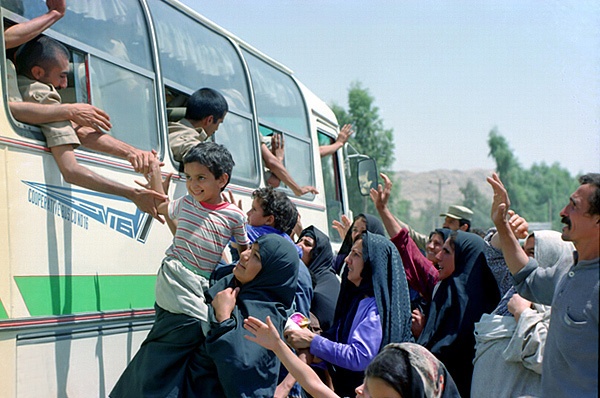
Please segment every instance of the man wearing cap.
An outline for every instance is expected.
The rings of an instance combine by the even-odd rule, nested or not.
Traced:
[[[470,232],[471,220],[473,213],[470,209],[464,206],[456,205],[450,205],[446,213],[442,213],[439,215],[445,217],[443,227],[454,231],[459,230]],[[408,225],[400,220],[397,221],[400,223],[401,228],[405,228],[408,229],[410,238],[414,241],[421,250],[425,250],[428,239],[428,236],[414,230]]]

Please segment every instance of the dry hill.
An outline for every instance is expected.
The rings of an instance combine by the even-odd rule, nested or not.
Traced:
[[[395,180],[401,180],[401,198],[412,202],[411,213],[411,217],[418,217],[421,210],[425,209],[425,204],[427,200],[437,203],[440,189],[441,186],[441,200],[442,210],[445,210],[449,204],[460,204],[463,200],[463,196],[459,189],[465,186],[470,178],[473,181],[481,193],[491,201],[492,197],[492,191],[485,179],[486,177],[491,175],[492,170],[480,169],[473,169],[464,171],[454,170],[436,170],[425,172],[421,172],[399,171],[394,173]]]

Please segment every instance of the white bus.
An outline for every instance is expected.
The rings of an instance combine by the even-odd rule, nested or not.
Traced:
[[[106,397],[152,325],[155,275],[172,237],[170,231],[125,199],[65,184],[39,128],[19,122],[11,114],[8,106],[6,68],[2,61],[0,108],[0,341],[0,396],[5,397]],[[265,184],[262,159],[259,150],[260,134],[282,133],[285,138],[285,164],[298,184],[315,186],[320,194],[295,197],[290,189],[283,187],[298,207],[305,227],[312,224],[339,240],[330,228],[332,220],[349,213],[342,151],[321,160],[318,146],[334,141],[339,127],[331,109],[294,78],[291,71],[190,9],[172,0],[69,0],[67,14],[44,33],[64,44],[71,52],[72,72],[68,88],[61,93],[65,102],[88,102],[109,112],[113,124],[112,135],[143,150],[156,149],[164,163],[163,172],[178,174],[178,164],[174,161],[167,144],[167,122],[192,92],[201,87],[215,88],[226,96],[230,110],[214,139],[230,149],[236,163],[229,187],[248,210],[252,191]],[[101,175],[131,185],[141,178],[126,161],[80,148],[75,151],[79,162]],[[3,24],[23,22],[47,12],[44,0],[2,0],[0,12]],[[170,197],[179,197],[185,193],[185,178],[179,175],[171,186]]]

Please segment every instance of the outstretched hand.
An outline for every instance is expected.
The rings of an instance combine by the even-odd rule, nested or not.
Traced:
[[[349,218],[344,214],[343,214],[340,221],[336,220],[333,220],[332,225],[333,228],[337,231],[341,238],[343,240],[347,234],[350,228],[351,224],[351,222]]]
[[[157,206],[168,199],[168,197],[153,190],[143,189],[135,189],[134,194],[132,200],[140,210],[149,214],[160,222],[164,224],[166,222],[158,212]]]
[[[309,193],[315,194],[319,194],[318,190],[315,187],[311,186],[302,186],[298,192],[294,191],[294,193],[298,196],[302,196]]]
[[[284,140],[283,134],[279,133],[274,133],[271,137],[271,152],[277,159],[283,163],[285,157]]]
[[[171,180],[173,176],[173,173],[168,173],[164,179],[163,179],[162,183],[163,193],[168,194],[169,189]],[[151,174],[145,174],[144,177],[146,178],[146,182],[141,181],[137,180],[134,180],[135,183],[141,187],[147,189],[152,189],[150,179],[151,181]]]
[[[223,193],[221,194],[223,201],[236,205],[240,210],[243,210],[242,205],[242,200],[240,199],[236,201],[232,191],[231,190],[227,190],[229,198]]]
[[[265,323],[258,319],[251,316],[244,320],[244,329],[251,333],[251,335],[243,335],[246,339],[256,343],[265,348],[271,350],[275,350],[279,342],[282,341],[277,330],[268,315],[266,318],[266,323]]]
[[[101,109],[86,103],[75,103],[71,104],[67,104],[70,114],[69,119],[80,126],[90,127],[101,133],[108,131],[112,128],[109,115]]]
[[[158,159],[158,155],[156,150],[146,151],[140,150],[136,148],[132,148],[130,152],[127,157],[127,159],[137,173],[148,174],[154,166],[162,167],[164,163]]]
[[[380,211],[386,207],[389,200],[390,195],[392,186],[393,185],[389,177],[383,173],[380,173],[380,177],[384,180],[384,184],[383,188],[379,183],[377,190],[371,188],[370,192],[370,196],[377,210]]]
[[[354,131],[351,124],[345,124],[340,131],[336,140],[338,142],[342,144],[343,145],[347,142],[350,137],[354,132]]]
[[[504,226],[507,221],[508,210],[510,206],[510,200],[507,191],[502,182],[496,173],[493,173],[491,177],[487,177],[487,181],[492,187],[494,193],[493,196],[493,200],[491,210],[491,218],[497,228]]]

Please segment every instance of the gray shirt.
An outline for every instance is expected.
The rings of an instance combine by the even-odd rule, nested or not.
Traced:
[[[600,258],[590,260],[577,262],[569,268],[553,267],[545,269],[537,266],[537,262],[532,258],[524,268],[514,275],[515,286],[520,295],[530,300],[543,304],[552,304],[552,310],[549,330],[546,342],[542,371],[542,388],[544,397],[598,397],[598,349],[599,307],[599,268]]]

